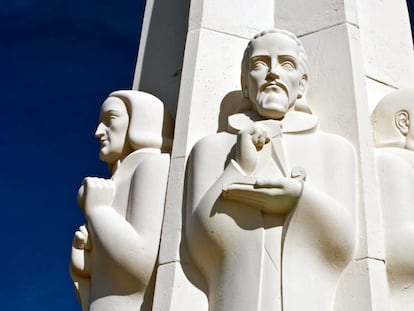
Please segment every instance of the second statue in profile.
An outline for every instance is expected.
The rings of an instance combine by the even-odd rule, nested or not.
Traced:
[[[168,153],[172,145],[173,123],[170,116],[159,99],[147,93],[135,91],[118,91],[111,94],[102,105],[99,124],[95,134],[100,142],[100,159],[107,163],[112,174],[112,179],[86,177],[78,193],[79,206],[84,210],[88,226],[82,226],[75,234],[72,248],[71,273],[77,293],[84,311],[135,310],[148,311],[152,309],[152,302],[156,263],[158,252],[170,158]]]

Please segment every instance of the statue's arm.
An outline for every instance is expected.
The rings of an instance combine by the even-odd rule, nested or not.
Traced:
[[[70,271],[76,295],[78,300],[82,307],[82,311],[88,311],[89,309],[90,286],[90,277],[83,277],[73,271],[73,266],[71,266]]]
[[[126,218],[122,216],[110,205],[105,205],[87,210],[86,216],[94,231],[94,239],[98,240],[113,260],[139,280],[148,280],[156,259],[158,250],[164,206],[169,164],[169,155],[155,155],[143,160],[136,169],[132,177],[128,203],[128,209]]]
[[[412,255],[414,252],[414,246],[412,241],[414,240],[414,193],[411,188],[414,183],[414,170],[412,165],[408,162],[406,158],[402,158],[401,154],[406,156],[413,151],[384,148],[380,148],[376,150],[377,175],[380,192],[380,197],[385,237],[387,273],[392,274],[393,282],[392,286],[399,287],[403,281],[409,283],[412,276],[407,272],[413,269],[413,264]]]
[[[300,194],[302,187],[302,182],[288,178],[280,178],[268,181],[263,181],[263,179],[249,174],[249,170],[241,167],[248,162],[248,167],[254,166],[255,159],[255,155],[247,156],[248,161],[240,161],[240,157],[237,153],[238,149],[236,143],[236,139],[240,142],[240,136],[222,133],[209,136],[204,138],[197,143],[193,149],[187,165],[187,213],[194,213],[196,209],[202,206],[210,206],[221,196],[225,199],[239,202],[245,205],[249,205],[266,213],[287,214]],[[250,142],[252,149],[250,153],[257,153],[254,145]],[[268,145],[262,149],[268,148],[264,152],[270,153],[270,146]]]
[[[357,221],[356,217],[358,180],[355,151],[350,143],[339,137],[329,136],[320,143],[325,149],[323,153],[327,160],[321,169],[319,177],[305,181],[302,193],[291,216],[288,229],[299,232],[300,239],[294,243],[303,243],[304,248],[319,244],[326,257],[333,262],[347,264],[352,257],[356,246],[357,236]]]
[[[282,276],[284,280],[284,299],[287,308],[294,310],[305,310],[311,303],[322,305],[328,302],[327,309],[332,309],[334,305],[335,294],[341,275],[354,257],[357,240],[357,223],[356,219],[358,182],[355,155],[353,148],[350,143],[338,137],[327,136],[318,144],[319,148],[315,154],[319,159],[308,173],[307,179],[304,183],[303,191],[295,207],[285,221],[282,258]],[[306,293],[305,299],[300,300],[296,299],[298,293]],[[308,287],[313,282],[318,286]],[[306,264],[302,261],[306,257]]]
[[[155,265],[159,247],[167,187],[168,176],[170,164],[170,157],[168,153],[149,157],[142,162],[137,169],[132,180],[129,201],[127,219],[136,232],[138,239],[136,253],[139,259],[139,265],[142,267],[151,267]]]
[[[212,200],[216,200],[221,194],[223,185],[225,180],[232,177],[241,174],[231,163],[226,165],[227,158],[235,141],[235,135],[224,133],[212,135],[201,139],[193,148],[187,163],[186,179],[187,209],[187,214],[192,214],[199,206],[200,201],[206,196],[211,197]]]
[[[240,173],[234,178],[230,178],[226,179],[223,185],[223,191],[222,195],[226,199],[239,202],[260,210],[264,213],[283,215],[287,215],[295,205],[302,193],[303,185],[303,181],[289,177],[263,178],[252,176],[245,176],[239,165],[233,160],[229,165]]]
[[[242,130],[237,135],[237,142],[235,146],[235,158],[232,159],[225,171],[234,171],[237,173],[231,174],[227,174],[226,178],[223,178],[222,193],[224,199],[238,202],[244,205],[248,205],[265,213],[284,215],[288,214],[292,210],[301,194],[303,186],[302,178],[293,178],[289,175],[284,177],[284,176],[271,175],[268,167],[264,170],[267,164],[274,161],[272,154],[283,154],[283,151],[278,148],[278,133],[280,134],[279,124],[274,128],[266,126],[262,123],[256,122]],[[272,136],[275,140],[274,142],[270,141]],[[283,174],[290,174],[288,171]]]
[[[82,225],[79,229],[75,234],[72,244],[71,254],[70,273],[73,283],[76,294],[79,302],[82,306],[82,311],[87,311],[89,308],[90,282],[90,272],[91,268],[90,263],[90,249],[91,245],[88,231],[85,225]]]

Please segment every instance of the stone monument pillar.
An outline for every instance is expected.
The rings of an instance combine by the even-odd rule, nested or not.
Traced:
[[[184,182],[187,159],[194,144],[202,138],[223,129],[223,112],[231,103],[240,99],[240,64],[245,46],[250,38],[260,31],[276,27],[292,31],[303,43],[308,55],[310,69],[308,99],[310,107],[320,119],[320,129],[346,138],[356,150],[358,173],[358,235],[357,248],[351,263],[343,275],[337,291],[335,310],[391,310],[390,297],[386,278],[384,240],[374,160],[374,150],[369,114],[384,95],[413,81],[414,57],[407,8],[404,0],[268,0],[255,1],[243,0],[220,0],[178,1],[148,0],[146,9],[134,84],[135,88],[152,93],[163,100],[172,114],[176,116],[175,136],[171,159],[153,310],[167,311],[208,310],[207,298],[201,289],[206,286],[191,261],[183,237]]]

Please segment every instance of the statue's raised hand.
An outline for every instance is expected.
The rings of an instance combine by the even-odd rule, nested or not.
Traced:
[[[257,166],[258,158],[258,153],[263,150],[264,146],[270,142],[270,137],[267,129],[265,126],[258,123],[254,123],[245,129],[240,131],[237,136],[236,155],[236,161],[247,175],[251,175],[254,171]]]
[[[101,206],[111,206],[113,199],[115,190],[115,186],[113,180],[94,177],[86,177],[83,181],[81,186],[78,192],[78,202],[80,207],[86,211],[93,208]]]

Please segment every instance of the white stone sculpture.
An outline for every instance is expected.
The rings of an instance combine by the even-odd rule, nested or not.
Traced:
[[[386,257],[386,268],[393,307],[394,311],[414,310],[414,193],[413,189],[414,181],[414,125],[414,89],[401,89],[388,95],[382,99],[373,112],[371,119],[374,130],[376,148],[376,160],[382,212],[385,231]]]
[[[337,285],[342,273],[352,259],[356,242],[357,179],[355,153],[352,145],[342,137],[317,131],[318,118],[311,113],[305,102],[307,86],[307,60],[303,46],[294,35],[286,31],[274,29],[257,35],[249,42],[243,58],[241,79],[244,98],[237,113],[229,117],[229,131],[211,135],[200,140],[192,150],[187,167],[186,240],[192,259],[204,277],[208,287],[209,311],[259,310],[264,311],[333,310]]]
[[[158,252],[170,158],[168,153],[172,145],[173,125],[171,117],[165,109],[163,103],[156,97],[147,93],[135,91],[118,91],[109,95],[102,106],[99,124],[95,134],[100,142],[100,159],[107,163],[112,174],[111,179],[94,178],[90,177],[85,178],[78,194],[79,205],[84,211],[87,222],[87,226],[81,226],[74,236],[71,261],[71,275],[83,309],[92,311],[119,310],[151,310],[157,256]]]

